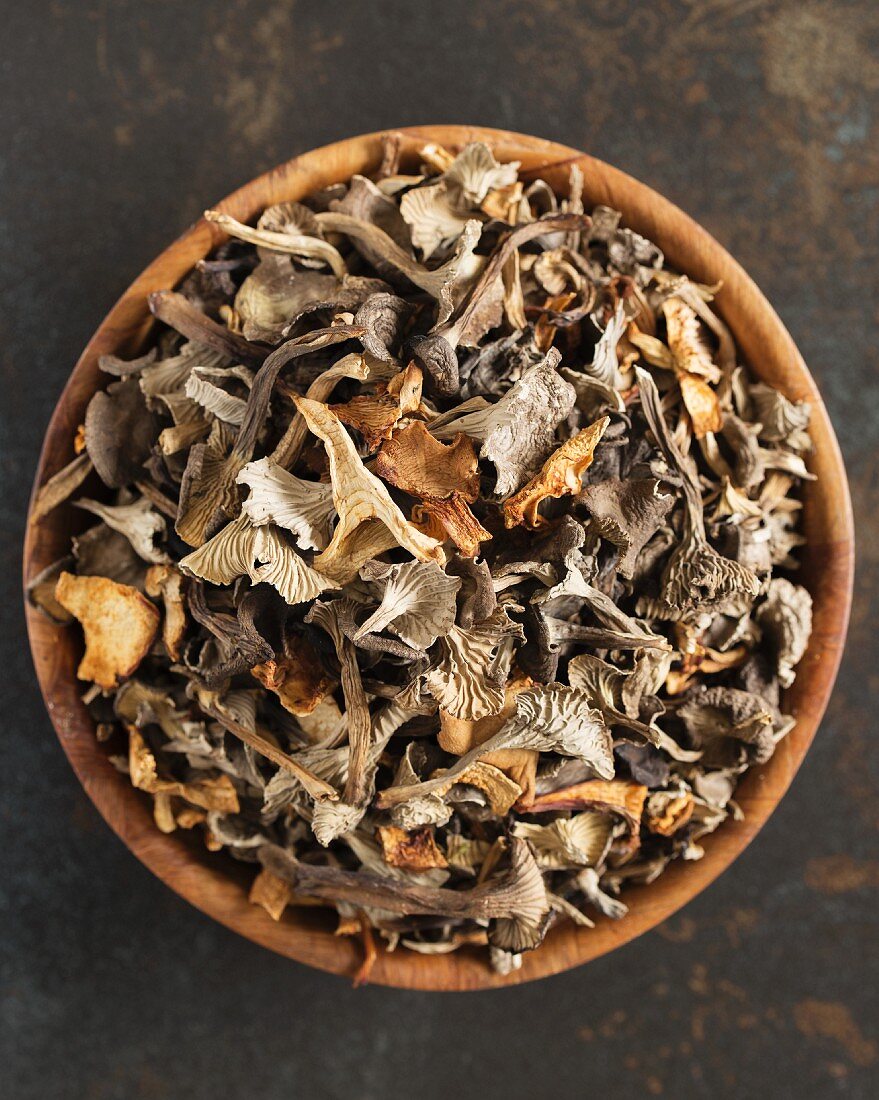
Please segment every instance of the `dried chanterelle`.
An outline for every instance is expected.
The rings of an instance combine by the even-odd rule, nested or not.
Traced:
[[[811,597],[795,580],[799,484],[807,473],[809,408],[751,379],[705,287],[666,269],[661,251],[604,206],[584,212],[577,167],[565,200],[476,142],[457,152],[430,145],[403,172],[390,139],[380,171],[265,210],[254,227],[210,214],[231,236],[178,287],[150,299],[159,324],[152,348],[137,360],[101,359],[111,382],[91,400],[71,463],[45,484],[33,520],[71,498],[98,520],[74,540],[69,556],[34,579],[30,598],[58,623],[79,620],[86,646],[78,672],[114,763],[153,800],[159,829],[200,829],[208,847],[254,865],[252,900],[277,921],[291,905],[334,907],[342,933],[363,932],[374,958],[372,928],[388,947],[431,954],[482,943],[493,966],[506,973],[561,920],[624,915],[623,884],[654,879],[673,858],[699,859],[701,839],[735,813],[735,784],[748,766],[765,761],[793,724],[780,705],[810,636]]]

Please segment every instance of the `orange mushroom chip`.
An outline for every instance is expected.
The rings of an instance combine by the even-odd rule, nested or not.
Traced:
[[[163,564],[154,564],[146,571],[145,586],[148,595],[155,598],[162,597],[165,612],[162,630],[162,639],[169,657],[176,662],[180,660],[183,640],[187,627],[187,621],[183,593],[184,577],[174,566]]]
[[[155,796],[178,796],[194,806],[223,813],[238,813],[240,808],[236,789],[229,775],[211,776],[189,783],[159,777],[156,759],[139,730],[134,725],[128,725],[129,739],[129,773],[133,786]]]
[[[303,637],[297,637],[288,642],[288,653],[250,668],[251,674],[268,689],[276,694],[283,707],[290,713],[298,717],[312,714],[333,686],[333,681],[325,675],[317,655],[310,643]]]
[[[378,826],[377,837],[381,846],[384,860],[390,865],[416,871],[448,867],[448,862],[435,841],[432,828],[424,827],[409,831],[395,826]]]
[[[538,796],[526,808],[528,813],[538,813],[552,811],[589,809],[620,814],[635,832],[639,828],[648,790],[646,786],[624,780],[608,780],[590,780]]]
[[[471,438],[459,432],[450,445],[444,444],[433,437],[423,423],[417,421],[396,432],[382,446],[375,460],[375,472],[388,483],[421,500],[412,513],[412,521],[431,537],[441,539],[450,538],[466,556],[473,556],[478,553],[480,543],[491,538],[490,533],[483,528],[469,506],[479,496],[479,473],[477,456]]]
[[[437,742],[444,751],[460,756],[494,736],[516,712],[516,696],[534,684],[530,677],[519,677],[507,683],[503,708],[498,713],[475,720],[459,719],[441,707],[439,711],[441,726]],[[500,770],[522,790],[516,801],[523,805],[530,803],[534,797],[536,774],[539,752],[528,749],[501,749],[485,755],[481,761]]]
[[[609,423],[609,417],[605,416],[596,421],[560,446],[547,460],[538,474],[504,503],[505,524],[509,528],[522,524],[534,528],[544,526],[548,521],[537,512],[541,502],[550,497],[557,498],[578,493],[581,488],[582,475],[591,464],[595,450]]]
[[[98,576],[79,576],[66,572],[61,572],[55,590],[56,600],[81,623],[85,638],[85,653],[77,670],[77,678],[93,682],[105,690],[111,689],[135,671],[150,649],[158,631],[160,614],[155,605],[135,588]]]
[[[328,406],[332,412],[344,423],[360,432],[370,450],[376,449],[383,440],[389,439],[395,426],[401,418],[418,411],[421,403],[422,383],[422,372],[415,364],[411,364],[389,380],[385,389],[374,396],[364,395],[354,397],[347,403]]]

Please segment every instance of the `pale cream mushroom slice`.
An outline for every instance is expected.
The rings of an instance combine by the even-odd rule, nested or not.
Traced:
[[[314,558],[314,568],[345,584],[353,578],[365,559],[358,562],[348,551],[349,544],[367,522],[377,522],[387,528],[395,543],[407,550],[418,560],[445,564],[445,555],[438,541],[423,534],[407,520],[393,500],[383,482],[365,468],[350,437],[335,414],[326,405],[304,398],[296,398],[296,405],[310,430],[324,442],[329,460],[333,497],[339,518],[329,546]]]
[[[169,657],[174,661],[180,661],[183,641],[187,627],[187,620],[183,590],[185,579],[178,569],[168,564],[154,564],[147,571],[145,581],[145,589],[148,596],[162,599],[164,607],[164,618],[162,626],[162,639]]]
[[[388,629],[407,645],[415,649],[426,650],[441,636],[445,636],[454,625],[456,612],[456,596],[462,582],[460,578],[448,576],[435,562],[413,562],[399,564],[374,563],[361,570],[361,575],[372,584],[383,586],[381,601],[378,607],[359,627],[354,637],[356,643],[366,635]]]
[[[256,527],[271,522],[292,532],[300,549],[323,550],[330,540],[332,521],[336,513],[331,486],[325,483],[304,480],[292,474],[270,458],[263,458],[245,466],[238,475],[237,482],[248,487],[251,493],[242,508]]]

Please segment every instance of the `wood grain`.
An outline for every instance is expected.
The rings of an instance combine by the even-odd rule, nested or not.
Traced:
[[[380,954],[371,981],[404,988],[459,990],[514,985],[578,966],[623,944],[667,918],[708,885],[744,850],[784,795],[818,728],[837,672],[848,621],[853,579],[853,522],[845,472],[836,439],[818,390],[789,334],[758,288],[731,256],[700,226],[648,187],[584,153],[533,137],[477,127],[427,126],[400,130],[405,159],[411,162],[420,146],[430,140],[457,149],[473,139],[487,142],[500,160],[520,160],[524,175],[545,178],[560,194],[566,191],[570,166],[578,163],[584,175],[584,202],[609,204],[623,212],[624,223],[658,243],[672,266],[706,283],[723,283],[716,303],[754,374],[793,398],[810,400],[815,450],[808,463],[818,479],[804,487],[804,523],[808,543],[802,556],[802,579],[814,597],[814,633],[784,706],[798,721],[768,764],[747,774],[736,795],[745,820],[727,823],[705,841],[706,857],[697,863],[674,863],[657,882],[625,891],[630,912],[621,922],[600,919],[594,931],[565,924],[553,930],[540,950],[526,954],[521,969],[505,977],[492,973],[482,952],[468,948],[450,955],[427,957],[403,950]],[[164,882],[202,911],[250,939],[288,957],[340,975],[352,975],[361,961],[358,942],[334,935],[328,913],[313,909],[291,910],[277,923],[246,899],[252,870],[206,851],[188,835],[163,835],[154,826],[149,801],[112,767],[98,743],[75,676],[81,645],[77,629],[56,627],[27,606],[28,627],[35,668],[52,722],[73,768],[96,807],[128,847]],[[132,355],[140,350],[153,324],[145,301],[150,292],[175,286],[224,236],[201,219],[153,262],[121,297],[87,345],[61,395],[43,444],[33,492],[72,458],[72,440],[92,393],[106,381],[96,366],[101,353]],[[359,136],[306,153],[249,183],[216,206],[244,222],[272,203],[298,199],[315,189],[376,168],[381,158],[381,134]],[[24,582],[68,551],[70,533],[83,522],[65,505],[38,524],[29,524],[24,551]]]

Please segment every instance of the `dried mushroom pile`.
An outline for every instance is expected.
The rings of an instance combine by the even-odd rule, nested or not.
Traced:
[[[80,621],[86,645],[80,671],[100,737],[136,787],[151,795],[158,829],[199,829],[207,845],[254,865],[252,899],[278,920],[287,906],[335,906],[341,933],[363,935],[369,966],[376,930],[387,944],[431,954],[482,943],[498,970],[514,969],[557,920],[623,915],[622,885],[654,880],[672,858],[699,859],[701,838],[736,814],[735,785],[748,766],[766,761],[793,723],[778,707],[810,635],[811,597],[775,570],[792,570],[810,409],[749,378],[706,288],[664,268],[662,253],[602,206],[584,214],[577,168],[566,200],[476,143],[455,156],[437,145],[423,148],[419,174],[402,174],[391,139],[380,172],[264,211],[254,228],[209,212],[229,237],[178,289],[151,296],[159,336],[146,356],[100,362],[112,381],[91,400],[72,463],[42,488],[36,518],[70,496],[96,520],[31,588],[32,599],[59,622]]]

